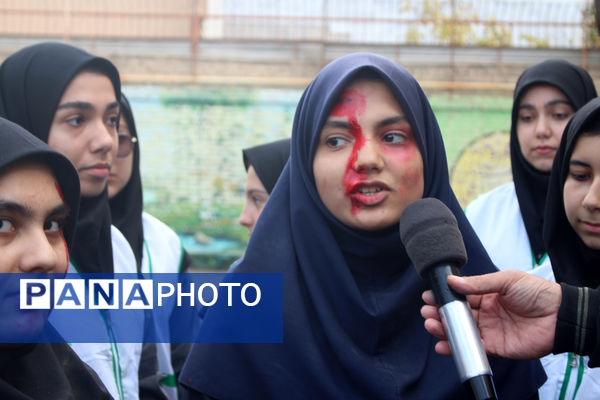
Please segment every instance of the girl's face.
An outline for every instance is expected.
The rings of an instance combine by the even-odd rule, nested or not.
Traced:
[[[266,189],[257,174],[253,166],[250,165],[247,172],[247,179],[245,189],[245,204],[238,221],[241,225],[246,227],[251,235],[258,218],[264,207],[269,195]]]
[[[536,169],[543,172],[549,172],[550,170],[565,127],[574,112],[573,108],[563,92],[551,85],[535,85],[526,90],[519,103],[516,132],[521,152],[526,160]]]
[[[111,198],[120,192],[130,179],[131,178],[133,163],[133,150],[122,156],[119,155],[120,151],[119,151],[110,171],[108,182],[108,190],[109,198]],[[121,115],[119,125],[119,143],[123,142],[124,145],[131,146],[135,146],[135,143],[131,143],[131,134],[125,118]],[[124,143],[127,139],[128,143]]]
[[[0,255],[0,273],[65,273],[68,265],[67,247],[63,235],[62,228],[68,217],[69,208],[63,201],[53,174],[49,168],[42,164],[29,162],[16,164],[5,169],[0,174]],[[16,288],[17,282],[9,282],[5,276],[0,284],[1,291],[0,308],[1,321],[0,326],[0,336],[25,338],[39,334],[48,315],[48,310],[32,310],[20,311],[19,306],[19,295],[11,295],[12,288]]]
[[[53,174],[46,165],[35,163],[13,165],[0,173],[0,251],[2,255],[0,259],[0,273],[65,272],[67,268],[67,250],[62,231],[63,226],[68,214],[68,207],[63,201]]]
[[[598,155],[600,151],[600,134],[584,134],[579,137],[572,153],[569,165],[569,172],[564,184],[563,195],[566,216],[572,227],[586,245],[593,249],[600,250],[600,159]]]
[[[69,84],[65,90],[59,102],[50,130],[48,140],[49,145],[67,157],[75,167],[79,175],[82,197],[92,197],[100,194],[106,186],[111,168],[117,151],[117,132],[116,125],[119,113],[119,105],[117,101],[112,83],[108,77],[99,73],[84,71],[78,74]]]
[[[319,196],[329,211],[339,220],[349,227],[365,230],[376,230],[388,227],[398,222],[405,206],[423,196],[424,188],[423,162],[415,137],[402,109],[388,87],[382,81],[359,79],[348,86],[341,96],[322,129],[313,164],[313,171]]]

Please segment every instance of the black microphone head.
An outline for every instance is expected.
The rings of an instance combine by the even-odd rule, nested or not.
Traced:
[[[427,270],[433,266],[447,263],[460,268],[467,262],[467,256],[463,239],[454,215],[446,205],[436,198],[424,198],[413,202],[404,209],[400,221],[400,234],[402,242],[417,271],[422,277],[426,277]]]

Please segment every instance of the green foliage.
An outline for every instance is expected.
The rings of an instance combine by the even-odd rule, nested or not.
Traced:
[[[440,42],[452,45],[461,46],[467,45],[472,34],[471,22],[465,21],[468,19],[475,20],[476,16],[469,10],[466,4],[457,6],[452,2],[453,6],[448,13],[444,8],[440,0],[424,0],[421,18],[424,20],[433,22],[432,33]]]
[[[511,29],[505,26],[496,23],[495,20],[492,20],[490,25],[486,25],[483,35],[480,40],[479,38],[478,44],[482,46],[493,47],[506,47],[510,45],[512,40],[512,33]]]
[[[522,39],[526,41],[534,47],[537,48],[550,48],[550,46],[547,40],[536,37],[532,35],[530,35],[524,34],[520,36],[521,38]]]
[[[175,204],[151,205],[145,207],[147,211],[168,225],[177,232],[188,235],[193,235],[199,232],[213,238],[221,238],[233,240],[240,244],[236,248],[218,252],[197,254],[190,252],[192,259],[192,268],[204,270],[217,270],[224,271],[238,258],[242,255],[249,238],[247,229],[238,224],[236,220],[242,207],[225,207],[220,204],[214,204],[210,207],[213,217],[203,219],[199,217],[201,205],[188,203],[179,203]]]
[[[196,204],[179,202],[175,204],[152,204],[145,207],[146,211],[153,215],[179,233],[192,235],[198,232],[201,232],[211,237],[216,237],[229,239],[237,241],[245,246],[248,240],[248,233],[246,228],[241,226],[237,223],[237,219],[241,210],[242,206],[228,207],[218,204],[214,204],[210,207],[211,211],[212,217],[203,219],[199,216],[202,209],[202,205]]]
[[[174,90],[166,91],[161,94],[161,102],[166,106],[171,106],[184,105],[188,106],[207,105],[224,105],[247,106],[251,105],[255,102],[254,91],[233,89],[224,88],[218,89],[212,89],[208,88],[204,89],[200,92],[192,88],[181,87]]]
[[[419,43],[421,39],[421,35],[419,33],[417,28],[413,27],[412,27],[408,29],[405,40],[407,44],[411,44],[415,45]]]
[[[600,37],[598,33],[598,23],[596,20],[596,12],[594,4],[595,3],[590,1],[586,7],[583,12],[583,22],[586,26],[585,35],[585,47],[589,49],[595,49],[600,48]]]

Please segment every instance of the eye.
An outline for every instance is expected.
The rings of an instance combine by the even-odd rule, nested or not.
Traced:
[[[570,175],[574,180],[578,181],[583,182],[589,179],[590,177],[590,175],[589,174],[581,173],[570,173]]]
[[[14,226],[12,222],[8,219],[4,218],[0,218],[0,234],[3,233],[8,233],[14,231]]]
[[[256,197],[253,197],[252,199],[254,203],[257,207],[260,207],[263,203],[264,205],[264,200],[260,198]]]
[[[81,125],[84,121],[84,117],[80,115],[77,115],[66,120],[66,123],[74,127],[77,127]]]
[[[54,219],[45,222],[44,227],[44,231],[48,233],[57,233],[62,231],[64,220]]]
[[[395,144],[402,143],[406,141],[408,137],[404,134],[399,132],[391,132],[383,135],[382,140],[384,143]]]
[[[119,116],[118,115],[114,115],[109,117],[108,116],[107,123],[109,126],[115,126],[116,128],[117,124],[118,120],[119,120]]]
[[[348,142],[347,140],[341,137],[329,137],[325,142],[328,147],[333,148],[338,148],[342,146]]]
[[[523,122],[531,122],[534,118],[534,116],[532,114],[528,113],[522,113],[524,114],[519,114],[518,118]]]
[[[558,113],[554,113],[553,116],[556,119],[563,120],[568,118],[571,117],[572,113],[560,112],[556,112]]]

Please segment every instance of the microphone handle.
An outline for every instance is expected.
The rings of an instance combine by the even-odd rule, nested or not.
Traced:
[[[492,377],[492,372],[482,344],[479,332],[473,318],[465,296],[454,291],[447,283],[447,275],[458,275],[458,268],[449,264],[432,267],[428,273],[446,336],[450,344],[454,361],[457,368],[461,382],[470,387],[476,400],[496,400],[497,396]]]

